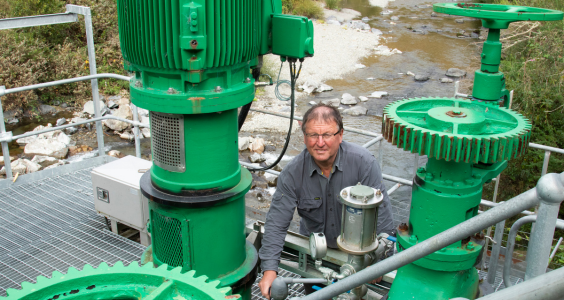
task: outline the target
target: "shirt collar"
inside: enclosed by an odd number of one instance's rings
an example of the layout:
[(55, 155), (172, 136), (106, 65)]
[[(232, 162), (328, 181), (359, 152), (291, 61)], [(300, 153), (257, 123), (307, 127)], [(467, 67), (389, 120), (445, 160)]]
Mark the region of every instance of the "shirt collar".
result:
[[(308, 152), (307, 154), (309, 158), (309, 166), (308, 173), (311, 177), (316, 170), (318, 174), (322, 175), (322, 173), (320, 169), (314, 161), (312, 156)], [(333, 164), (333, 168), (332, 169), (334, 173), (337, 170), (342, 170), (340, 166), (340, 161), (342, 150), (342, 142), (338, 149), (337, 155)], [(307, 150), (308, 149), (304, 150), (307, 151)]]

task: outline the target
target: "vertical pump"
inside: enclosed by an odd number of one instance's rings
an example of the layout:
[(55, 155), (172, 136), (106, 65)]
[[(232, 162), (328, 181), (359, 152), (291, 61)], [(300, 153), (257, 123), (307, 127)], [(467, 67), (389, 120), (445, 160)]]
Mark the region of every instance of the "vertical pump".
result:
[(313, 54), (313, 24), (307, 18), (281, 15), (281, 0), (251, 0), (247, 1), (227, 0), (118, 0), (120, 40), (126, 69), (135, 74), (130, 83), (131, 100), (135, 105), (149, 110), (152, 142), (152, 168), (142, 178), (140, 184), (142, 192), (149, 200), (152, 246), (146, 256), (151, 256), (155, 265), (166, 264), (171, 268), (179, 267), (184, 271), (193, 270), (212, 279), (220, 280), (222, 287), (229, 287), (245, 298), (250, 298), (250, 286), (253, 282), (257, 264), (257, 250), (245, 238), (245, 209), (244, 196), (251, 186), (251, 174), (238, 163), (238, 139), (237, 108), (250, 103), (254, 97), (254, 79), (250, 69), (260, 68), (259, 57), (270, 52), (291, 59), (302, 59)]

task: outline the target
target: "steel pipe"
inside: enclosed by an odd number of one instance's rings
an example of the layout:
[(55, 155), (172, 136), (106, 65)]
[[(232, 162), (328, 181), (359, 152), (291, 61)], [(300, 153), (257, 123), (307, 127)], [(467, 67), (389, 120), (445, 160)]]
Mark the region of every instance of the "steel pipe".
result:
[(549, 151), (557, 153), (564, 154), (564, 149), (557, 148), (543, 145), (534, 143), (529, 143), (529, 147), (532, 148), (548, 151)]
[(380, 135), (380, 136), (371, 140), (362, 146), (362, 147), (366, 148), (370, 148), (369, 147), (384, 139), (382, 135)]
[(38, 26), (51, 25), (57, 24), (70, 23), (78, 21), (78, 17), (75, 13), (66, 13), (52, 14), (46, 15), (30, 16), (4, 19), (0, 19), (0, 30), (22, 28)]
[(0, 96), (25, 91), (55, 86), (71, 83), (96, 79), (109, 78), (118, 79), (128, 81), (132, 78), (130, 77), (116, 74), (108, 73), (103, 73), (101, 74), (91, 75), (61, 80), (43, 83), (37, 84), (21, 87), (3, 90), (3, 94), (0, 90)]
[(493, 240), (494, 244), (492, 247), (492, 251), (489, 263), (487, 278), (487, 282), (491, 285), (494, 285), (501, 248), (501, 244), (503, 236), (503, 232), (505, 227), (505, 219), (496, 224), (496, 227)]
[(136, 153), (136, 157), (141, 158), (140, 138), (139, 133), (140, 135), (139, 127), (137, 124), (139, 123), (139, 119), (137, 106), (135, 106), (132, 102), (130, 105), (132, 109), (133, 117), (133, 121), (135, 122), (134, 127), (133, 134), (134, 132), (135, 145)]
[(560, 268), (558, 269), (524, 282), (514, 286), (486, 296), (479, 300), (504, 300), (508, 299), (515, 300), (528, 300), (532, 299), (545, 300), (553, 300), (562, 299), (562, 295), (564, 295), (564, 268)]
[(536, 221), (536, 216), (526, 216), (517, 220), (512, 226), (509, 233), (507, 242), (505, 260), (503, 268), (503, 281), (506, 287), (510, 287), (514, 285), (510, 280), (510, 276), (512, 261), (513, 250), (514, 250), (516, 236), (519, 228), (525, 224), (531, 223)]
[(537, 216), (537, 221), (531, 234), (530, 243), (533, 247), (528, 249), (526, 258), (527, 262), (527, 267), (525, 275), (525, 281), (544, 274), (548, 265), (549, 257), (560, 205), (564, 198), (564, 173), (559, 174), (551, 173), (541, 177), (537, 184), (536, 189), (540, 199), (540, 203)]
[[(501, 203), (497, 203), (490, 201), (482, 199), (480, 205), (482, 205), (488, 207), (494, 207), (500, 204)], [(521, 214), (526, 215), (535, 215), (535, 213), (528, 210), (524, 210), (526, 211), (522, 211)]]
[[(13, 176), (11, 168), (11, 162), (10, 158), (8, 142), (2, 141), (2, 151), (4, 159), (4, 163), (6, 172), (6, 178), (9, 179)], [(5, 90), (5, 86), (0, 86), (0, 121), (1, 119), (0, 126), (0, 135), (4, 137), (6, 136), (6, 134), (9, 138), (10, 134), (7, 135), (6, 130), (4, 120), (4, 116), (2, 104), (1, 100), (1, 96)]]
[[(370, 281), (398, 268), (415, 261), (447, 246), (453, 243), (476, 233), (488, 227), (535, 205), (539, 203), (537, 192), (539, 185), (536, 188), (532, 189), (509, 200), (456, 226), (449, 229), (397, 254), (374, 265), (323, 289), (302, 298), (307, 300), (332, 298), (353, 288), (359, 285)], [(564, 189), (561, 183), (560, 188)]]
[(413, 186), (411, 185), (413, 185), (412, 181), (408, 180), (398, 177), (390, 175), (384, 174), (382, 174), (383, 178), (384, 179), (395, 182), (400, 183), (403, 185)]

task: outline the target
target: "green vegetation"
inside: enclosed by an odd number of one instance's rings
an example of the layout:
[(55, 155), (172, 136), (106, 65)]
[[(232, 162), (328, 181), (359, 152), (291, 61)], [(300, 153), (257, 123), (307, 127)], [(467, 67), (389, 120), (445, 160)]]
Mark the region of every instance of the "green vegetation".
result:
[(318, 19), (323, 18), (323, 11), (316, 1), (312, 0), (282, 0), (283, 13), (290, 14), (306, 16), (306, 17), (314, 19)]
[[(83, 17), (79, 17), (79, 22), (74, 23), (18, 29), (0, 31), (0, 67), (0, 84), (10, 88), (80, 76), (89, 75), (89, 66)], [(97, 73), (103, 73), (108, 72), (120, 74), (124, 74), (118, 36), (116, 2), (112, 1), (84, 0), (72, 0), (66, 2), (70, 4), (89, 6), (92, 10), (92, 14), (97, 62)], [(56, 87), (7, 95), (2, 99), (5, 110), (23, 107), (32, 108), (40, 103), (50, 103), (55, 100), (81, 105), (90, 95), (90, 82), (80, 82)], [(28, 16), (44, 14), (61, 13), (65, 11), (65, 1), (49, 0), (0, 0), (0, 18)], [(115, 94), (127, 87), (128, 83), (114, 80), (100, 80), (99, 85), (102, 92), (106, 94)]]
[(339, 0), (325, 0), (326, 6), (327, 9), (336, 10), (337, 10), (341, 7), (339, 7), (341, 1)]
[[(512, 108), (524, 115), (533, 122), (532, 141), (536, 143), (560, 148), (564, 148), (564, 22), (559, 20), (554, 22), (521, 22), (513, 24), (502, 39), (504, 47), (501, 71), (505, 74), (509, 90), (515, 90)], [(504, 188), (500, 190), (501, 199), (505, 200), (535, 186), (540, 177), (544, 155), (544, 150), (529, 149), (528, 153), (521, 159), (511, 161), (508, 168), (502, 175), (501, 183)], [(564, 10), (564, 1), (536, 0), (515, 0), (511, 1), (503, 0), (496, 0), (495, 2), (505, 4), (541, 7), (559, 10)], [(548, 168), (548, 172), (564, 172), (564, 159), (562, 155), (553, 153)], [(564, 209), (561, 208), (560, 218), (564, 217)]]

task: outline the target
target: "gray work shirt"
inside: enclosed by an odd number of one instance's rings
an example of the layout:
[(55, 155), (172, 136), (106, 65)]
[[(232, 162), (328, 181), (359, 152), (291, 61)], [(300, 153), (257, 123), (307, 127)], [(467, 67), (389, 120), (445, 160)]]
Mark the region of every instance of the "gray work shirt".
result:
[(307, 236), (313, 232), (323, 232), (326, 236), (328, 248), (337, 248), (336, 239), (340, 235), (341, 225), (342, 205), (338, 200), (339, 193), (344, 188), (359, 183), (381, 190), (384, 195), (384, 202), (379, 208), (377, 229), (378, 233), (384, 232), (391, 234), (393, 230), (393, 226), (391, 206), (382, 178), (380, 167), (373, 155), (362, 146), (342, 141), (331, 172), (327, 177), (322, 175), (322, 172), (306, 149), (293, 159), (283, 170), (279, 176), (276, 190), (266, 219), (265, 230), (259, 255), (262, 270), (277, 270), (286, 235), (296, 207), (301, 218), (300, 227), (300, 233)]

